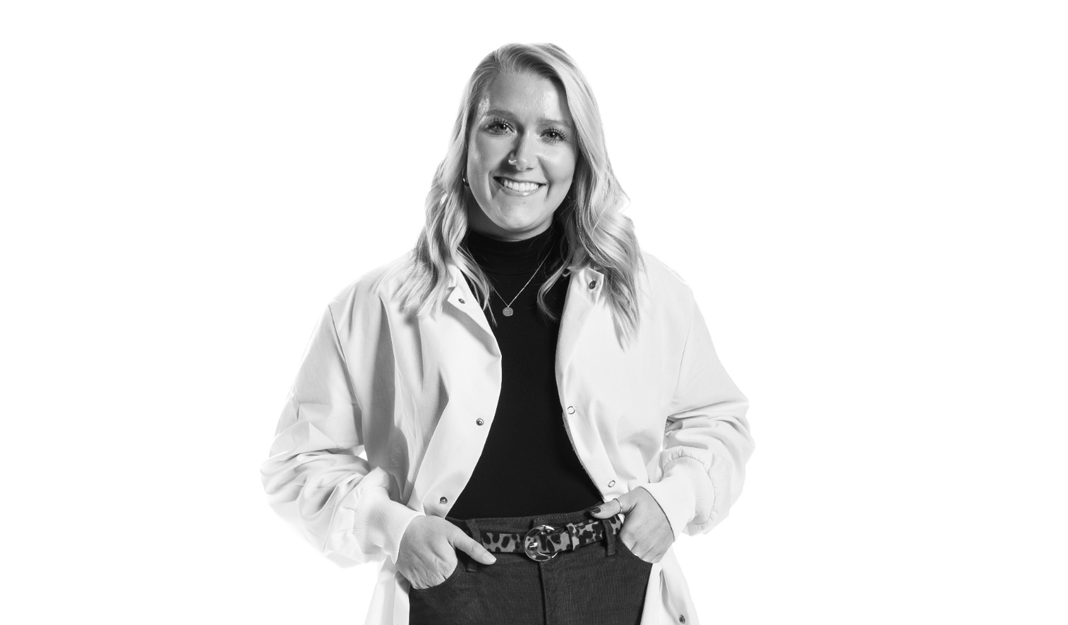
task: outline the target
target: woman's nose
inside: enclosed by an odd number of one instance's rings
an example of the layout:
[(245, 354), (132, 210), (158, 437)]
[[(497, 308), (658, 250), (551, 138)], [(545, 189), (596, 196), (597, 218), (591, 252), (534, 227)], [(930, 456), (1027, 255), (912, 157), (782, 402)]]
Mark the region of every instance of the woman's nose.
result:
[(517, 143), (511, 155), (509, 156), (508, 163), (519, 170), (525, 170), (531, 168), (536, 159), (536, 155), (534, 151), (534, 141), (521, 135), (517, 140)]

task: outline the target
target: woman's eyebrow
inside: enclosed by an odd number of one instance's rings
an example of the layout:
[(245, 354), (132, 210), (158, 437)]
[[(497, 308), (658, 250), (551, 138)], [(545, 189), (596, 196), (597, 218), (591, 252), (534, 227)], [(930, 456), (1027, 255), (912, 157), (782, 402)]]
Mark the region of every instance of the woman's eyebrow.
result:
[(546, 118), (542, 118), (538, 121), (543, 124), (547, 124), (564, 126), (571, 129), (571, 124), (566, 121), (562, 120), (552, 119)]
[(510, 119), (514, 117), (512, 113), (509, 111), (498, 109), (491, 109), (484, 112), (482, 116), (494, 116), (505, 117)]

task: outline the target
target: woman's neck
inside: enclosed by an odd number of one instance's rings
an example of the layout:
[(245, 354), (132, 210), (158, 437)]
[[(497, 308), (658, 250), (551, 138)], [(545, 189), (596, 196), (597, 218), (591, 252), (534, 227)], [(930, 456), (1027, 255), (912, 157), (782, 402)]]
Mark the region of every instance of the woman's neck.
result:
[(489, 273), (508, 274), (532, 273), (544, 261), (544, 269), (555, 265), (552, 257), (560, 257), (560, 243), (558, 232), (559, 228), (555, 224), (544, 232), (529, 238), (518, 241), (508, 241), (497, 239), (469, 229), (462, 244), (483, 270)]

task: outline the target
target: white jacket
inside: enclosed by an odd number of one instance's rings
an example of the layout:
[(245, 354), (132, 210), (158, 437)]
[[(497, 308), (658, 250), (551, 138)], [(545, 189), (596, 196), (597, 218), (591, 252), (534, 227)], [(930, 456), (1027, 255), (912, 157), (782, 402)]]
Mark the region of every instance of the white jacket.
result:
[[(367, 622), (373, 625), (408, 625), (408, 582), (395, 570), (398, 547), (408, 523), (419, 514), (446, 516), (472, 474), (494, 418), (501, 382), (500, 352), (488, 321), (458, 268), (451, 267), (451, 290), (441, 312), (421, 318), (401, 313), (395, 295), (400, 278), (390, 269), (405, 261), (404, 257), (350, 284), (329, 303), (311, 339), (261, 473), (271, 506), (329, 558), (343, 567), (383, 559)], [(666, 513), (675, 535), (705, 533), (724, 518), (742, 490), (745, 464), (754, 448), (745, 416), (748, 402), (721, 366), (690, 289), (666, 266), (647, 253), (639, 282), (640, 329), (629, 345), (621, 346), (604, 290), (604, 276), (587, 267), (571, 274), (559, 333), (556, 368), (562, 418), (581, 463), (607, 501), (643, 485)], [(651, 573), (642, 623), (699, 623), (685, 580), (671, 549)]]

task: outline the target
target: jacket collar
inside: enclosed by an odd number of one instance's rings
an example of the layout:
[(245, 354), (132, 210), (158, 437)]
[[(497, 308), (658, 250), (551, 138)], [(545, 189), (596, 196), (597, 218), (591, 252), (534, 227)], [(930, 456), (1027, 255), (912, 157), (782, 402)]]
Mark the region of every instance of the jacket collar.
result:
[[(603, 288), (604, 274), (588, 266), (584, 266), (573, 271), (569, 269), (565, 271), (565, 276), (572, 273), (572, 279), (568, 291), (568, 302), (570, 302), (573, 291), (581, 291), (581, 296), (586, 302), (591, 304), (599, 297)], [(458, 266), (450, 263), (448, 267), (449, 279), (448, 287), (450, 292), (446, 300), (461, 308), (466, 308), (465, 304), (468, 303), (468, 298), (473, 296), (467, 282)], [(465, 303), (457, 302), (461, 297), (465, 299)], [(576, 284), (580, 285), (583, 289), (576, 289)]]
[(452, 305), (460, 312), (466, 315), (484, 332), (495, 351), (496, 355), (500, 354), (493, 332), (485, 315), (458, 266), (451, 263), (448, 267), (449, 273), (449, 292), (446, 298), (447, 305)]
[[(573, 355), (583, 328), (590, 314), (596, 306), (604, 288), (604, 274), (588, 266), (583, 266), (573, 271), (569, 270), (571, 277), (562, 314), (557, 353), (557, 367), (560, 373), (567, 367)], [(450, 263), (447, 303), (468, 316), (492, 341), (496, 345), (493, 333), (485, 314), (478, 303), (458, 266)]]

